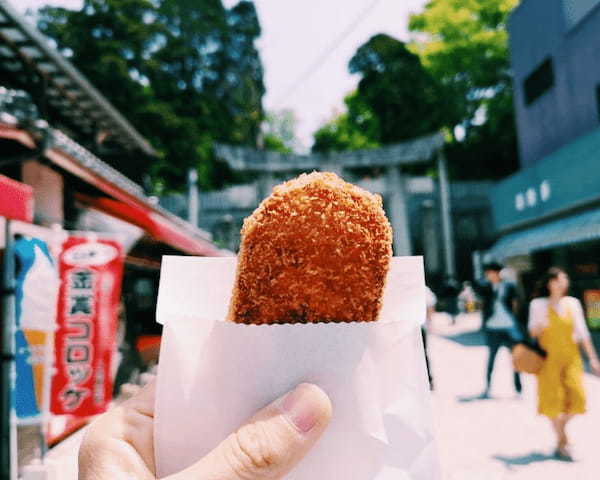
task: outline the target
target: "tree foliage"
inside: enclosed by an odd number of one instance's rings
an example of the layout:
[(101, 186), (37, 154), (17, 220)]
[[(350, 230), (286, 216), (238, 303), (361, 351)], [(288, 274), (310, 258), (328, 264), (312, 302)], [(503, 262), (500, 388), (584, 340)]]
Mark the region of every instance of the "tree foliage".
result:
[[(455, 100), (454, 114), (449, 116), (445, 126), (453, 133), (455, 125), (461, 125), (465, 132), (465, 139), (459, 143), (455, 137), (448, 148), (451, 167), (455, 177), (466, 178), (499, 178), (513, 172), (518, 166), (518, 158), (514, 117), (506, 19), (519, 0), (429, 0), (422, 13), (411, 16), (409, 28), (415, 35), (414, 40), (410, 45), (411, 50), (418, 54), (427, 70), (439, 81)], [(476, 121), (477, 117), (484, 118), (481, 122)]]
[[(361, 76), (355, 101), (361, 103), (371, 112), (377, 130), (365, 129), (356, 122), (350, 110), (329, 122), (316, 132), (314, 149), (319, 151), (354, 149), (396, 142), (440, 129), (450, 133), (447, 150), (452, 176), (456, 179), (500, 178), (519, 168), (506, 25), (507, 17), (518, 0), (428, 0), (422, 13), (411, 16), (409, 27), (414, 37), (408, 46), (386, 35), (377, 35), (360, 47), (350, 62), (350, 71)], [(464, 138), (455, 137), (456, 126), (464, 133)]]
[(254, 42), (262, 33), (253, 3), (243, 0), (231, 9), (226, 9), (219, 0), (85, 0), (81, 10), (73, 11), (62, 8), (46, 7), (39, 11), (39, 28), (56, 42), (72, 61), (160, 152), (160, 156), (148, 165), (126, 165), (114, 158), (117, 168), (136, 179), (140, 179), (140, 170), (152, 175), (156, 189), (182, 189), (187, 168), (198, 168), (202, 187), (215, 187), (232, 178), (232, 174), (213, 158), (211, 146), (214, 141), (245, 145), (256, 145), (264, 115), (262, 104), (264, 92), (262, 64)]
[(296, 126), (297, 120), (292, 110), (284, 109), (285, 110), (267, 112), (265, 120), (263, 124), (262, 133), (262, 146), (265, 150), (276, 151), (282, 153), (291, 153), (297, 150), (299, 146), (296, 134)]
[(367, 149), (376, 148), (380, 145), (379, 140), (379, 124), (376, 117), (357, 92), (353, 92), (344, 99), (347, 112), (337, 116), (317, 130), (314, 135), (314, 142), (312, 150), (316, 152), (330, 152)]
[(442, 126), (445, 113), (444, 105), (440, 105), (439, 100), (443, 95), (441, 86), (422, 66), (418, 56), (410, 52), (404, 43), (387, 35), (380, 34), (373, 37), (360, 47), (349, 62), (350, 73), (359, 74), (361, 78), (356, 91), (346, 97), (345, 102), (347, 112), (340, 115), (319, 129), (315, 134), (314, 151), (336, 151), (374, 148), (384, 144), (394, 143), (435, 131)]
[(379, 141), (384, 144), (397, 142), (435, 131), (443, 125), (446, 112), (445, 104), (439, 103), (444, 94), (438, 81), (424, 69), (418, 56), (408, 50), (404, 43), (387, 35), (377, 34), (358, 49), (349, 64), (349, 73), (361, 75), (358, 87), (358, 92), (363, 101), (377, 118), (379, 127)]

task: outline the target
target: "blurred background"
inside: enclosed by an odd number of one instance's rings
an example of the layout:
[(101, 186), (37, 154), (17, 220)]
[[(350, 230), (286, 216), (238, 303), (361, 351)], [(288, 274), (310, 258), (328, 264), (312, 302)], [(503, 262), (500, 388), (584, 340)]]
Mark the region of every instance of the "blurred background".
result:
[(593, 342), (600, 347), (600, 0), (306, 0), (302, 2), (207, 0), (0, 0), (0, 247), (2, 251), (2, 479), (74, 479), (74, 448), (89, 420), (129, 394), (157, 364), (161, 330), (154, 317), (162, 255), (235, 256), (242, 222), (277, 183), (314, 170), (331, 171), (381, 196), (394, 231), (395, 255), (423, 255), (428, 285), (436, 296), (428, 327), (433, 396), (443, 468), (447, 479), (598, 479), (600, 462), (594, 448), (600, 417), (600, 380), (585, 374), (589, 413), (573, 422), (574, 461), (566, 462), (552, 456), (551, 429), (535, 412), (535, 380), (525, 377), (522, 396), (513, 399), (509, 350), (500, 352), (491, 399), (477, 397), (484, 388), (487, 349), (476, 286), (484, 278), (484, 264), (501, 262), (503, 280), (514, 283), (525, 308), (541, 275), (551, 266), (562, 267), (571, 277), (571, 294), (581, 300)]

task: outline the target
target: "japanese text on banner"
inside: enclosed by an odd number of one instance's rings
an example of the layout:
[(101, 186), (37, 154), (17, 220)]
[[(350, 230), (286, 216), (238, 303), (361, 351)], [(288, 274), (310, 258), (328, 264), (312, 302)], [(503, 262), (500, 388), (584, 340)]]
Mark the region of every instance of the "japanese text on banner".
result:
[(52, 386), (52, 412), (56, 414), (69, 414), (79, 416), (93, 415), (104, 411), (111, 399), (112, 387), (111, 364), (116, 342), (117, 315), (123, 266), (123, 260), (120, 245), (112, 240), (98, 239), (90, 240), (84, 237), (72, 237), (64, 244), (60, 262), (61, 286), (58, 309), (58, 328), (56, 333), (55, 364), (57, 369)]

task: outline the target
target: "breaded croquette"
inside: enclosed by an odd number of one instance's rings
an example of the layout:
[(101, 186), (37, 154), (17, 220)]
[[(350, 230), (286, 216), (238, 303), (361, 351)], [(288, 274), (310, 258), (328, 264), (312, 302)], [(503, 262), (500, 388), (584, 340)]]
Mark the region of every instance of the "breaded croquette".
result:
[(383, 210), (381, 197), (344, 181), (334, 174), (314, 172), (302, 175), (277, 187), (243, 223), (236, 281), (229, 311), (229, 320), (239, 323), (252, 324), (339, 322), (368, 322), (377, 320), (381, 305), (385, 281), (392, 253), (392, 230)]

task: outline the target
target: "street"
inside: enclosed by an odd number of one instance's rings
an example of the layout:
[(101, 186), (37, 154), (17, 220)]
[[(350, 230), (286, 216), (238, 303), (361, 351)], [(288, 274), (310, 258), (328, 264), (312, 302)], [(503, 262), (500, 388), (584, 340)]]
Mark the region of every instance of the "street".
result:
[(497, 356), (492, 389), (492, 400), (475, 399), (483, 391), (487, 351), (479, 331), (480, 318), (478, 313), (460, 316), (456, 326), (450, 326), (446, 314), (436, 314), (428, 340), (435, 385), (434, 402), (439, 447), (445, 480), (517, 480), (544, 479), (594, 480), (600, 477), (600, 458), (597, 447), (597, 431), (600, 421), (600, 379), (587, 374), (585, 382), (589, 412), (585, 415), (575, 418), (569, 426), (575, 462), (571, 463), (559, 461), (551, 457), (554, 439), (548, 420), (536, 414), (536, 384), (532, 375), (523, 375), (524, 392), (522, 398), (516, 398), (513, 388), (509, 352), (504, 348)]

